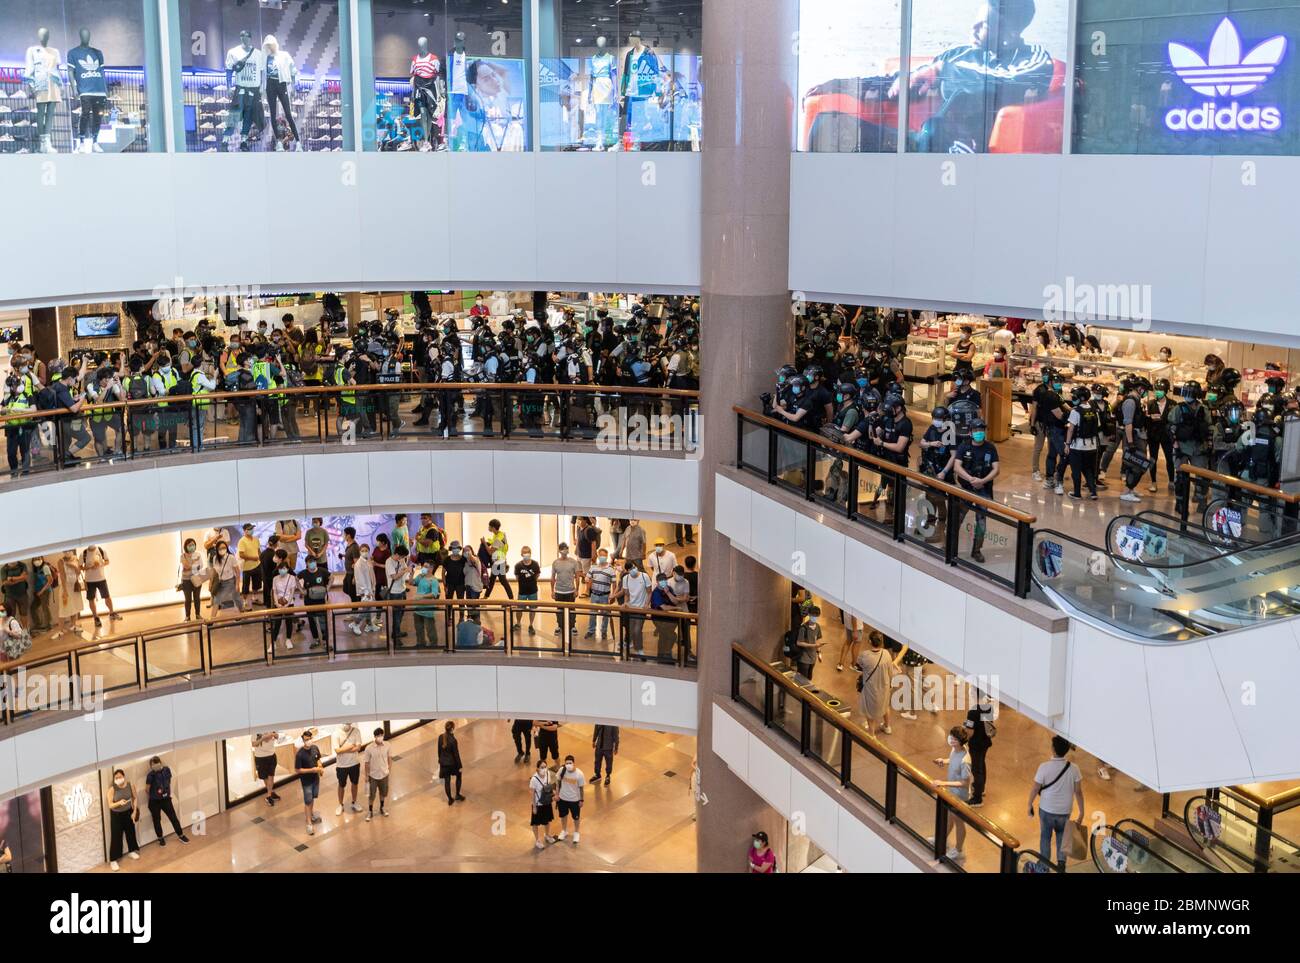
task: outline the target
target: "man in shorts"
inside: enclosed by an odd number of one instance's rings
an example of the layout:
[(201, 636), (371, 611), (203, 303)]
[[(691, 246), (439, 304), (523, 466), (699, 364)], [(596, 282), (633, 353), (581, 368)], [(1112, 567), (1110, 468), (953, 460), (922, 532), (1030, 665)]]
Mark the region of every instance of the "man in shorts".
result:
[(321, 776), (323, 772), (320, 749), (312, 743), (313, 733), (306, 729), (301, 736), (302, 746), (297, 751), (295, 757), (295, 773), (299, 776), (303, 795), (307, 834), (314, 835), (314, 824), (321, 822), (321, 817), (314, 813), (314, 803), (319, 794)]
[(87, 599), (96, 628), (102, 626), (102, 622), (97, 612), (96, 600), (97, 596), (102, 598), (108, 610), (110, 619), (114, 621), (121, 620), (122, 616), (115, 612), (106, 579), (106, 569), (109, 564), (109, 559), (100, 546), (92, 545), (83, 551), (82, 560)]
[(354, 722), (346, 722), (340, 728), (336, 738), (336, 759), (335, 768), (338, 781), (338, 804), (335, 815), (342, 815), (344, 811), (345, 791), (348, 782), (351, 781), (351, 811), (358, 814), (361, 810), (357, 800), (361, 766), (360, 757), (363, 741), (359, 728)]

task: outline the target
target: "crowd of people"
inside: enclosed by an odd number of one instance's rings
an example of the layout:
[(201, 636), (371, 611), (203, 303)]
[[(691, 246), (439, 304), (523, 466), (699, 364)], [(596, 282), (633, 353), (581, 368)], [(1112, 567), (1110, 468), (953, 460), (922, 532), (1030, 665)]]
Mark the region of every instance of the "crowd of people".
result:
[[(393, 530), (376, 534), (371, 544), (358, 540), (355, 527), (344, 527), (340, 544), (318, 515), (305, 528), (296, 518), (278, 520), (263, 542), (252, 522), (242, 524), (238, 537), (220, 523), (182, 543), (175, 577), (186, 621), (202, 619), (204, 589), (208, 590), (207, 617), (218, 618), (255, 610), (297, 610), (293, 614), (270, 618), (270, 642), (291, 649), (305, 624), (311, 649), (325, 645), (332, 631), (348, 631), (358, 636), (383, 630), (382, 610), (361, 608), (334, 624), (322, 608), (328, 602), (408, 601), (389, 609), (389, 627), (396, 647), (435, 648), (444, 647), (442, 609), (426, 604), (437, 599), (488, 599), (500, 585), (504, 598), (538, 602), (543, 571), (530, 546), (522, 546), (512, 561), (510, 543), (500, 521), (492, 518), (475, 545), (450, 538), (431, 513), (421, 513), (416, 524), (405, 513), (396, 515)], [(576, 516), (550, 567), (550, 599), (669, 612), (696, 612), (699, 570), (693, 554), (679, 561), (664, 537), (649, 538), (639, 519), (611, 519), (608, 534), (589, 516)], [(52, 641), (68, 633), (85, 636), (78, 619), (87, 601), (96, 627), (103, 626), (99, 605), (111, 621), (119, 620), (108, 585), (109, 555), (103, 547), (92, 545), (80, 551), (68, 549), (53, 559), (12, 560), (0, 567), (0, 657), (12, 661), (30, 649), (32, 636), (47, 632)], [(667, 660), (690, 652), (691, 632), (680, 620), (627, 615), (625, 623), (632, 655)], [(565, 612), (556, 617), (555, 636), (565, 624), (573, 639), (614, 639), (611, 622), (623, 616), (592, 613), (584, 617)], [(495, 644), (474, 607), (457, 610), (454, 646), (464, 648)], [(536, 636), (536, 611), (514, 610), (513, 628)], [(682, 547), (694, 540), (693, 526), (679, 524), (677, 536)], [(651, 623), (656, 649), (646, 653), (645, 623)], [(340, 562), (341, 579), (335, 580), (330, 561)]]
[[(149, 309), (135, 311), (138, 337), (127, 350), (73, 349), (62, 358), (42, 358), (31, 343), (7, 342), (10, 368), (1, 399), (10, 475), (29, 472), (35, 452), (60, 446), (60, 460), (108, 459), (129, 449), (134, 452), (203, 447), (220, 416), (237, 429), (235, 444), (302, 439), (299, 414), (314, 412), (312, 404), (292, 395), (262, 395), (222, 404), (203, 399), (203, 394), (338, 386), (338, 433), (350, 426), (363, 438), (379, 431), (381, 419), (393, 435), (408, 427), (404, 414), (415, 414), (410, 424), (449, 437), (466, 430), (467, 413), (482, 425), (474, 430), (491, 436), (507, 414), (491, 391), (468, 392), (473, 407), (467, 411), (465, 392), (423, 391), (413, 412), (400, 410), (402, 391), (366, 391), (370, 386), (414, 383), (578, 385), (696, 390), (699, 386), (699, 301), (679, 296), (632, 304), (626, 318), (617, 319), (604, 307), (579, 318), (576, 308), (550, 306), (542, 317), (533, 318), (522, 309), (494, 318), (480, 294), (464, 319), (434, 316), (427, 295), (416, 292), (414, 333), (402, 333), (395, 309), (383, 321), (361, 322), (346, 339), (335, 335), (350, 330), (339, 298), (327, 294), (319, 326), (303, 329), (289, 312), (276, 324), (208, 316), (191, 327), (156, 321)], [(593, 430), (596, 412), (592, 399), (540, 392), (517, 395), (508, 414), (514, 427), (535, 432), (564, 418)], [(71, 410), (60, 433), (42, 411)], [(151, 400), (156, 404), (125, 409), (95, 406)]]
[[(1189, 464), (1267, 486), (1277, 486), (1285, 417), (1300, 411), (1300, 399), (1280, 373), (1267, 380), (1267, 391), (1250, 411), (1236, 393), (1243, 376), (1215, 355), (1205, 357), (1206, 383), (1193, 380), (1178, 386), (1132, 374), (1123, 377), (1114, 398), (1106, 385), (1084, 381), (1079, 365), (1044, 363), (1040, 380), (1025, 403), (1033, 443), (1032, 478), (1057, 496), (1097, 499), (1117, 455), (1122, 501), (1139, 502), (1144, 477), (1148, 494), (1156, 492), (1161, 455), (1171, 490), (1180, 465)], [(874, 311), (836, 306), (812, 311), (800, 322), (795, 362), (778, 369), (775, 390), (761, 396), (765, 415), (961, 488), (985, 499), (994, 500), (1001, 468), (998, 447), (989, 440), (979, 387), (981, 377), (1007, 377), (1011, 346), (1026, 335), (1005, 318), (993, 321), (993, 356), (982, 371), (975, 370), (970, 329), (953, 347), (951, 384), (921, 430), (907, 404), (901, 360), (909, 327), (895, 312), (882, 320)], [(825, 495), (840, 501), (847, 499), (846, 477), (835, 470), (820, 484)], [(1059, 343), (1087, 350), (1090, 337), (1068, 324), (1058, 334)], [(978, 507), (971, 557), (982, 563), (986, 513)], [(889, 490), (887, 481), (873, 494), (872, 509)], [(1037, 331), (1038, 342), (1052, 337), (1046, 326)]]

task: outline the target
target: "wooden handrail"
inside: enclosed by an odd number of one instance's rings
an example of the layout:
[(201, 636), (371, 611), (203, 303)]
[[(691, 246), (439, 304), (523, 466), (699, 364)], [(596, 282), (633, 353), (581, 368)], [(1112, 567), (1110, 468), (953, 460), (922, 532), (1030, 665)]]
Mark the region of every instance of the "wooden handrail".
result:
[(1266, 808), (1275, 809), (1300, 799), (1300, 784), (1270, 796), (1265, 796), (1256, 792), (1245, 785), (1234, 785), (1227, 788), (1240, 795), (1261, 809)]
[(66, 408), (42, 410), (31, 409), (20, 414), (0, 415), (0, 428), (8, 421), (40, 422), (62, 415), (87, 417), (96, 412), (134, 408), (155, 408), (195, 401), (213, 402), (246, 401), (269, 397), (298, 396), (329, 396), (350, 393), (372, 394), (390, 392), (459, 391), (516, 391), (520, 392), (598, 394), (605, 395), (626, 394), (699, 400), (699, 390), (564, 384), (532, 384), (515, 382), (459, 383), (412, 383), (287, 387), (238, 392), (221, 391), (195, 395), (174, 396), (85, 405), (77, 412)]
[(933, 786), (934, 779), (893, 750), (887, 747), (867, 730), (850, 719), (836, 713), (819, 700), (810, 697), (808, 693), (790, 682), (783, 674), (737, 643), (732, 643), (732, 651), (744, 662), (767, 677), (801, 702), (808, 702), (812, 710), (847, 735), (868, 748), (882, 760), (909, 774), (924, 791), (937, 797), (941, 795), (950, 809), (959, 811), (964, 819), (974, 827), (995, 838), (1001, 845), (1016, 849), (1020, 846), (1019, 840), (969, 806), (946, 789)]
[(501, 607), (528, 610), (574, 609), (582, 613), (598, 613), (609, 616), (632, 615), (648, 618), (668, 618), (694, 625), (698, 624), (698, 614), (676, 610), (661, 610), (595, 603), (507, 599), (451, 599), (443, 598), (428, 600), (405, 598), (352, 603), (346, 602), (241, 612), (225, 617), (198, 619), (108, 636), (52, 653), (0, 664), (0, 669), (6, 672), (63, 658), (75, 653), (84, 654), (130, 643), (141, 637), (165, 636), (215, 627), (254, 623), (267, 618), (303, 617), (307, 614), (327, 614), (339, 611), (370, 611), (380, 608), (496, 608)]
[(859, 462), (903, 477), (917, 485), (950, 494), (1014, 523), (1032, 525), (1036, 523), (1036, 517), (974, 494), (954, 485), (924, 475), (909, 468), (832, 441), (824, 437), (740, 406), (733, 406), (733, 412), (743, 416), (750, 421), (770, 427), (834, 451)]
[(1178, 471), (1228, 487), (1235, 488), (1262, 496), (1276, 499), (1287, 504), (1295, 504), (1300, 503), (1300, 494), (1294, 494), (1260, 485), (1189, 464), (1183, 464), (1178, 467)]

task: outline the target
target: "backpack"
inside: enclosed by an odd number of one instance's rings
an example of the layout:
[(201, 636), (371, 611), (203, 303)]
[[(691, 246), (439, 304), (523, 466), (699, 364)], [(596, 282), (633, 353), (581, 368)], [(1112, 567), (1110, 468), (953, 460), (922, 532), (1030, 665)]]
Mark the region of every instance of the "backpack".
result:
[(52, 385), (46, 385), (37, 392), (34, 397), (34, 405), (37, 410), (52, 410), (58, 407), (57, 398), (56, 394)]
[(167, 396), (172, 397), (184, 397), (193, 394), (192, 380), (178, 379), (178, 381), (167, 390)]
[(1091, 406), (1086, 405), (1079, 408), (1080, 418), (1077, 433), (1078, 438), (1084, 440), (1095, 439), (1100, 432), (1100, 420), (1098, 414)]
[(539, 806), (547, 806), (551, 805), (554, 795), (554, 791), (552, 783), (548, 775), (546, 781), (539, 794), (538, 802)]
[(127, 385), (127, 395), (130, 400), (144, 400), (150, 398), (152, 393), (151, 379), (144, 375), (133, 375), (128, 378)]
[(1179, 416), (1178, 422), (1175, 428), (1175, 439), (1180, 442), (1205, 442), (1205, 420), (1201, 415), (1201, 408), (1194, 410), (1186, 403), (1181, 403), (1178, 408)]

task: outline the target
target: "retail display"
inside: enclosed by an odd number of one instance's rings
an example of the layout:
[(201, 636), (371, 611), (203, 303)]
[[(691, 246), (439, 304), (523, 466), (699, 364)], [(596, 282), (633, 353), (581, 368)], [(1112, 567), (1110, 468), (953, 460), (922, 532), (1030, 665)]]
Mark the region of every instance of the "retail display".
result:
[(418, 149), (423, 150), (445, 149), (444, 132), (447, 104), (447, 87), (441, 72), (441, 64), (438, 57), (429, 50), (427, 37), (422, 36), (417, 39), (418, 53), (412, 59), (410, 68), (412, 113), (418, 117), (423, 136)]
[(607, 37), (599, 36), (596, 41), (598, 51), (587, 60), (588, 87), (586, 101), (590, 122), (584, 114), (584, 142), (588, 123), (593, 127), (594, 150), (601, 151), (612, 147), (617, 141), (616, 83), (617, 67), (614, 55), (607, 50)]
[(29, 86), (36, 104), (36, 135), (41, 153), (56, 153), (50, 134), (52, 117), (57, 106), (62, 103), (63, 80), (60, 73), (62, 60), (59, 50), (49, 46), (50, 30), (42, 26), (37, 33), (37, 44), (28, 48), (25, 57), (24, 79)]
[(68, 53), (68, 70), (71, 93), (78, 101), (81, 113), (74, 137), (74, 152), (89, 153), (102, 153), (103, 149), (97, 141), (107, 101), (108, 91), (103, 69), (105, 61), (103, 52), (91, 45), (91, 31), (84, 28), (80, 32), (80, 45)]

